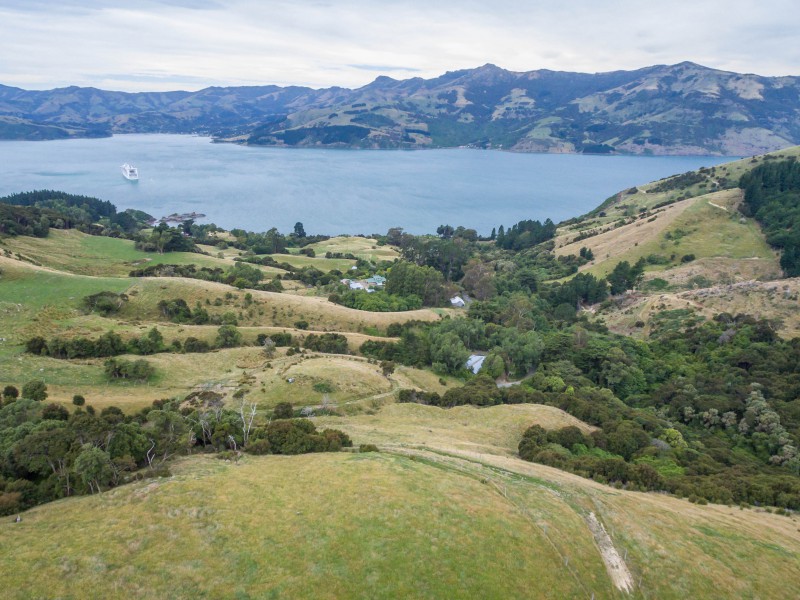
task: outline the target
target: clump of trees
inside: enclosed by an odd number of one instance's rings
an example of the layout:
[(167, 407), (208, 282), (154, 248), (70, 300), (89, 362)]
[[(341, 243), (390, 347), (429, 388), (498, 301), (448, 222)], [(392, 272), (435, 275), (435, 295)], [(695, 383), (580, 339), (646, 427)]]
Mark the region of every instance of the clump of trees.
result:
[[(169, 461), (175, 457), (196, 452), (215, 451), (227, 456), (240, 456), (242, 451), (254, 454), (294, 454), (337, 451), (353, 445), (346, 433), (334, 429), (318, 430), (309, 420), (288, 418), (269, 422), (259, 420), (252, 404), (243, 399), (237, 408), (226, 408), (223, 396), (209, 391), (195, 392), (184, 398), (158, 401), (137, 413), (127, 414), (116, 407), (107, 407), (100, 411), (76, 402), (72, 414), (59, 404), (44, 404), (44, 398), (34, 400), (34, 388), (28, 384), (22, 387), (29, 395), (16, 396), (7, 385), (0, 410), (0, 515), (12, 514), (41, 503), (78, 494), (97, 493), (136, 479), (169, 475)], [(125, 369), (121, 361), (115, 361), (117, 369)]]
[(167, 264), (153, 265), (140, 269), (134, 269), (129, 273), (129, 277), (182, 277), (228, 284), (242, 289), (246, 288), (264, 291), (272, 291), (279, 292), (283, 289), (279, 279), (274, 279), (270, 282), (262, 283), (265, 275), (262, 271), (243, 262), (236, 262), (234, 266), (227, 269), (204, 267), (198, 268), (193, 264), (187, 265)]
[(434, 268), (427, 266), (420, 266), (407, 261), (398, 261), (392, 266), (387, 275), (386, 292), (388, 294), (419, 301), (426, 306), (442, 306), (448, 298), (448, 291), (442, 274)]
[(336, 333), (324, 333), (322, 334), (309, 334), (305, 339), (303, 343), (304, 348), (318, 352), (336, 354), (349, 354), (348, 343), (346, 336)]
[(135, 245), (136, 249), (148, 252), (157, 252), (161, 254), (168, 252), (199, 252), (199, 250), (190, 236), (186, 235), (182, 228), (176, 227), (173, 228), (162, 222), (158, 225), (147, 235), (141, 235), (137, 237)]
[(139, 382), (144, 382), (151, 378), (155, 373), (154, 367), (144, 359), (130, 360), (111, 358), (104, 363), (105, 374), (111, 379), (121, 379)]
[(764, 163), (742, 176), (739, 183), (745, 194), (742, 210), (746, 215), (754, 217), (764, 228), (768, 243), (781, 251), (780, 263), (787, 277), (800, 276), (800, 201), (800, 163), (792, 156), (789, 160)]
[(334, 303), (354, 309), (375, 312), (399, 312), (419, 309), (424, 305), (420, 296), (412, 295), (404, 296), (380, 290), (368, 293), (362, 290), (347, 290), (342, 292), (335, 292), (329, 295), (328, 300)]
[[(28, 339), (25, 344), (26, 351), (31, 354), (61, 359), (105, 358), (124, 354), (147, 355), (166, 352), (206, 352), (216, 348), (229, 348), (245, 345), (240, 331), (233, 324), (223, 324), (217, 330), (217, 335), (213, 346), (206, 341), (192, 336), (187, 337), (182, 344), (177, 338), (169, 344), (165, 343), (163, 336), (157, 327), (153, 327), (144, 335), (125, 340), (114, 331), (108, 331), (95, 340), (83, 337), (69, 338), (54, 337), (49, 339), (39, 336)], [(277, 345), (285, 346), (291, 344), (291, 335), (277, 332), (271, 336)], [(258, 345), (264, 345), (262, 340)]]
[(103, 316), (109, 316), (120, 311), (128, 301), (129, 297), (123, 293), (117, 293), (109, 291), (103, 291), (98, 293), (87, 296), (82, 299), (81, 304), (84, 311), (88, 313), (97, 313)]
[(497, 232), (496, 243), (499, 248), (518, 251), (532, 247), (552, 239), (555, 235), (557, 227), (550, 219), (546, 219), (544, 224), (537, 220), (523, 220), (514, 225), (507, 230), (501, 225)]

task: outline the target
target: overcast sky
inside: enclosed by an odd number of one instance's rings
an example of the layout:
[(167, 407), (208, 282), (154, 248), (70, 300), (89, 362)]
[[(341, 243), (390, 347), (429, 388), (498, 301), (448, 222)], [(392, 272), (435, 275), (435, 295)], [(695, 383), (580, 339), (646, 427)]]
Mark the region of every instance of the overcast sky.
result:
[(476, 67), (488, 62), (517, 72), (538, 69), (596, 72), (690, 61), (725, 70), (772, 75), (800, 75), (800, 11), (796, 0), (531, 0), (527, 1), (481, 0), (261, 0), (134, 0), (129, 2), (53, 0), (0, 0), (0, 83), (31, 89), (78, 85), (128, 91), (198, 89), (211, 85), (250, 85), (263, 84), (358, 87), (383, 74), (398, 78), (437, 76), (449, 70)]

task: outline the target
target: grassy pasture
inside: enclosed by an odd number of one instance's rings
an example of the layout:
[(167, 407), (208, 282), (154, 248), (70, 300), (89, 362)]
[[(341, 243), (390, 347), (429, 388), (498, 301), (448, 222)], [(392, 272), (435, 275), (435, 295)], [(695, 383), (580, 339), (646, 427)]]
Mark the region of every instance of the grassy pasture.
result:
[(399, 258), (399, 254), (394, 247), (386, 245), (378, 247), (376, 239), (350, 236), (339, 236), (328, 240), (309, 245), (310, 248), (314, 249), (318, 256), (324, 256), (326, 252), (339, 253), (350, 253), (359, 258), (365, 259), (373, 262), (390, 261)]
[(56, 596), (63, 598), (103, 597), (240, 598), (470, 598), (577, 597), (581, 588), (573, 578), (564, 578), (559, 556), (547, 543), (540, 529), (495, 490), (476, 479), (406, 458), (379, 454), (341, 454), (291, 457), (249, 457), (236, 466), (206, 457), (178, 462), (173, 478), (133, 484), (98, 496), (56, 502), (27, 512), (21, 524), (1, 523), (0, 582), (12, 598)]
[(403, 446), (421, 446), (443, 449), (461, 448), (460, 449), (503, 454), (514, 453), (524, 430), (536, 422), (549, 429), (558, 428), (574, 425), (588, 433), (594, 429), (560, 409), (541, 405), (504, 405), (482, 408), (467, 405), (448, 409), (411, 403), (407, 404), (389, 404), (374, 414), (362, 414), (341, 419), (337, 417), (321, 417), (316, 420), (320, 426), (341, 428), (355, 439), (380, 445)]
[[(48, 238), (18, 237), (5, 239), (2, 246), (33, 260), (44, 266), (69, 273), (105, 277), (126, 277), (131, 270), (158, 264), (195, 264), (199, 267), (216, 267), (227, 268), (233, 265), (233, 261), (218, 258), (197, 253), (173, 252), (162, 254), (139, 251), (135, 249), (133, 241), (99, 236), (88, 235), (76, 230), (51, 230)], [(268, 267), (259, 267), (266, 273), (271, 274), (284, 272), (280, 270)]]
[[(720, 277), (743, 278), (737, 269), (747, 274), (758, 272), (761, 278), (778, 277), (780, 270), (775, 253), (767, 244), (757, 223), (751, 219), (742, 220), (737, 210), (742, 197), (740, 190), (727, 190), (686, 200), (662, 209), (653, 220), (643, 219), (596, 236), (557, 248), (558, 255), (577, 254), (583, 245), (593, 251), (596, 260), (580, 269), (598, 276), (606, 276), (620, 261), (627, 260), (632, 264), (640, 258), (655, 254), (668, 258), (674, 256), (670, 265), (649, 265), (646, 270), (656, 276), (678, 283), (688, 279), (683, 274), (691, 270), (693, 276)], [(681, 265), (680, 257), (694, 253), (698, 262)], [(717, 261), (712, 263), (715, 268), (703, 269), (703, 259), (725, 259), (727, 263)]]
[[(99, 495), (62, 500), (25, 512), (22, 523), (0, 522), (0, 582), (11, 598), (113, 596), (255, 598), (398, 598), (590, 598), (789, 598), (800, 583), (800, 533), (791, 518), (715, 505), (699, 506), (668, 496), (616, 490), (558, 470), (477, 449), (408, 449), (398, 453), (246, 457), (237, 465), (206, 457), (184, 458), (173, 465), (173, 477), (134, 483)], [(590, 512), (596, 514), (633, 574), (634, 590), (629, 595), (615, 590), (586, 519)]]
[(134, 280), (132, 290), (136, 290), (136, 295), (128, 304), (121, 315), (126, 318), (136, 318), (144, 320), (158, 320), (157, 304), (161, 299), (184, 298), (192, 307), (198, 301), (211, 312), (206, 300), (212, 303), (218, 298), (223, 299), (228, 292), (232, 293), (237, 299), (233, 304), (223, 305), (225, 310), (240, 312), (242, 299), (247, 292), (251, 293), (254, 301), (254, 312), (252, 317), (247, 317), (247, 311), (242, 312), (246, 317), (242, 324), (292, 328), (297, 321), (304, 320), (316, 331), (339, 331), (364, 332), (371, 328), (383, 331), (391, 323), (413, 320), (432, 321), (439, 319), (441, 314), (447, 314), (447, 309), (423, 309), (412, 311), (392, 313), (379, 313), (355, 310), (331, 303), (325, 298), (249, 290), (241, 291), (226, 285), (209, 282), (176, 278), (145, 278)]

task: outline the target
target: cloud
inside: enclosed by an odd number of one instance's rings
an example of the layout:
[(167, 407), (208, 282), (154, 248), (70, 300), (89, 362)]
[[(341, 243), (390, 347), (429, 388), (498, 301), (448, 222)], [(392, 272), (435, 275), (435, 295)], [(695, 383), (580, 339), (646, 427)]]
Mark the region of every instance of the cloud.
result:
[(399, 0), (380, 2), (361, 0), (310, 1), (306, 0), (140, 0), (132, 4), (100, 0), (49, 2), (37, 0), (0, 0), (0, 83), (38, 89), (67, 85), (90, 85), (135, 91), (145, 90), (196, 89), (209, 85), (280, 84), (359, 87), (381, 73), (429, 77), (490, 62), (518, 72), (541, 68), (589, 72), (630, 69), (689, 60), (717, 68), (770, 75), (800, 74), (800, 15), (792, 0), (775, 0), (762, 4), (749, 0), (674, 0), (657, 4), (631, 0), (572, 0), (559, 3), (517, 0), (490, 3), (474, 0)]
[(398, 71), (407, 72), (420, 72), (422, 69), (407, 67), (383, 65), (348, 64), (347, 67), (359, 70), (381, 72), (394, 72)]

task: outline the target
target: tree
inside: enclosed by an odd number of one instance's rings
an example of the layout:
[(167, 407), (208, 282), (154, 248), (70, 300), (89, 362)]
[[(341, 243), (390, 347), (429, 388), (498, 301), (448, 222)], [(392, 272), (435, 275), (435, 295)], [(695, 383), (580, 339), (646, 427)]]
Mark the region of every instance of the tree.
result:
[(496, 291), (494, 283), (494, 271), (491, 266), (478, 259), (473, 259), (467, 265), (464, 271), (464, 276), (462, 284), (472, 296), (478, 300), (486, 300), (495, 295)]
[(635, 287), (640, 283), (644, 273), (645, 259), (641, 258), (632, 267), (628, 261), (623, 261), (617, 264), (612, 272), (607, 276), (611, 289), (611, 294), (616, 295), (621, 294), (627, 290)]
[(547, 431), (539, 425), (533, 425), (524, 432), (518, 447), (518, 452), (521, 458), (528, 461), (533, 461), (534, 457), (547, 442)]
[(79, 407), (85, 405), (86, 400), (84, 396), (79, 394), (73, 395), (72, 402), (74, 405)]
[(380, 364), (383, 375), (388, 378), (395, 370), (395, 363), (392, 361), (382, 361)]
[(275, 353), (276, 346), (276, 342), (269, 337), (265, 337), (262, 346), (262, 350), (266, 358), (270, 359), (274, 357)]
[(443, 275), (432, 267), (421, 266), (405, 261), (399, 261), (392, 266), (388, 274), (386, 286), (386, 293), (402, 296), (416, 296), (421, 299), (424, 305), (431, 306), (439, 306), (445, 301), (446, 295)]
[(75, 460), (74, 467), (77, 475), (89, 489), (91, 493), (101, 492), (103, 486), (109, 485), (114, 473), (110, 455), (101, 449), (90, 444), (84, 444), (80, 453)]
[(299, 238), (304, 238), (306, 237), (306, 233), (302, 222), (297, 222), (294, 226), (294, 235)]
[(435, 366), (450, 373), (455, 373), (465, 368), (466, 362), (469, 356), (469, 352), (466, 348), (461, 340), (455, 333), (446, 333), (434, 336), (431, 341), (431, 358)]
[(15, 463), (30, 472), (45, 476), (52, 474), (58, 485), (58, 495), (63, 491), (63, 495), (68, 496), (73, 492), (70, 477), (72, 453), (70, 451), (75, 437), (66, 427), (64, 423), (59, 423), (55, 429), (37, 431), (28, 435), (14, 446), (13, 455)]
[(452, 237), (454, 233), (454, 228), (449, 225), (440, 225), (435, 232), (444, 239), (448, 239)]
[(231, 325), (222, 325), (218, 330), (216, 341), (216, 346), (220, 348), (228, 348), (235, 347), (241, 344), (242, 337), (241, 334), (235, 326)]
[(248, 443), (250, 434), (255, 416), (257, 411), (257, 405), (254, 403), (248, 403), (242, 396), (239, 412), (242, 434), (242, 446), (246, 447)]
[(50, 403), (43, 408), (42, 413), (42, 418), (45, 420), (52, 420), (67, 421), (69, 417), (69, 413), (64, 407), (59, 404), (54, 403)]
[(289, 419), (293, 418), (294, 414), (292, 405), (288, 402), (280, 402), (274, 407), (273, 412), (273, 419)]
[(48, 396), (47, 387), (44, 381), (38, 380), (30, 381), (24, 384), (21, 393), (22, 397), (37, 401), (44, 401)]
[(2, 396), (5, 401), (16, 400), (19, 396), (19, 391), (14, 385), (8, 385), (4, 387)]

